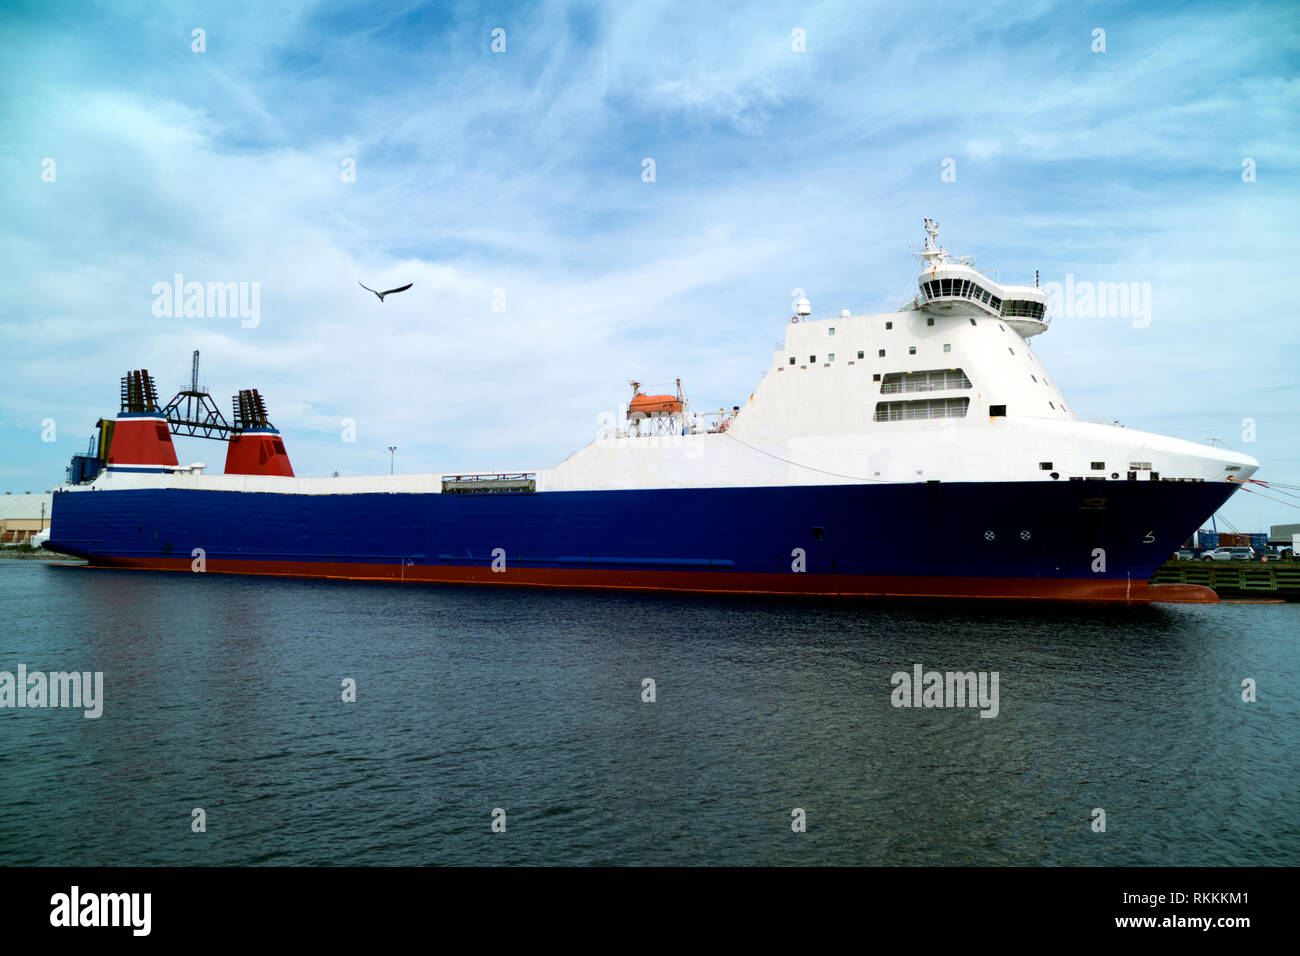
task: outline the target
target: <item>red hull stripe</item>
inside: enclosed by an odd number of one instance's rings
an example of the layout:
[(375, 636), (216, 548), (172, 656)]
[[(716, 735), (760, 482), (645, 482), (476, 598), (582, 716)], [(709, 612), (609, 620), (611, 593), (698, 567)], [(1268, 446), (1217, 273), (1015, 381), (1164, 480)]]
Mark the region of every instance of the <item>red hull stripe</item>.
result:
[[(1140, 602), (1213, 603), (1219, 599), (1213, 590), (1205, 586), (1122, 581), (1110, 579), (960, 578), (929, 576), (879, 576), (596, 569), (557, 569), (511, 568), (495, 573), (490, 568), (443, 565), (408, 566), (383, 564), (207, 559), (205, 572), (292, 577), (545, 587), (841, 597), (906, 597), (1023, 599)], [(191, 572), (190, 558), (94, 557), (90, 565)]]

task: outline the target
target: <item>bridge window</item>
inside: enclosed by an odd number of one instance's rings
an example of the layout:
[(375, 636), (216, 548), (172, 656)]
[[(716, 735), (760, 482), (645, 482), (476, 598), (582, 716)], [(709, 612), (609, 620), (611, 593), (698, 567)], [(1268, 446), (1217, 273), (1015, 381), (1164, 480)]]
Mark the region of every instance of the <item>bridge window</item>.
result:
[(1043, 318), (1045, 308), (1044, 304), (1026, 300), (1007, 300), (1002, 304), (1001, 313), (1004, 317), (1026, 317), (1039, 320)]

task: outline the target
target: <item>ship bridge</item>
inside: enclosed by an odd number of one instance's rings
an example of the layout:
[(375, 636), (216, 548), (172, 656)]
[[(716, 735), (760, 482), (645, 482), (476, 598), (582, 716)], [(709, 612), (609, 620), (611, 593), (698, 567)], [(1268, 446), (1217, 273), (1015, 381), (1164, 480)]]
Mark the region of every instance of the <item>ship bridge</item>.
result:
[(951, 257), (947, 250), (937, 245), (938, 224), (926, 218), (925, 225), (927, 237), (923, 251), (918, 254), (926, 264), (918, 280), (919, 292), (916, 305), (924, 311), (939, 314), (999, 318), (1026, 338), (1048, 329), (1045, 292), (1037, 286), (1003, 285), (975, 269), (973, 257)]

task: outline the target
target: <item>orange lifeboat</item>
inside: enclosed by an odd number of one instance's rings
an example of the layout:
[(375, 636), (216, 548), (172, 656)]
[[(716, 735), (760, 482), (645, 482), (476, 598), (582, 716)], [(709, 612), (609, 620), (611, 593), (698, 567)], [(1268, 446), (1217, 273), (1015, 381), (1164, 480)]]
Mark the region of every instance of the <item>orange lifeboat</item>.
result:
[(670, 394), (646, 395), (637, 391), (629, 404), (628, 416), (631, 420), (666, 416), (681, 413), (683, 405), (681, 398)]

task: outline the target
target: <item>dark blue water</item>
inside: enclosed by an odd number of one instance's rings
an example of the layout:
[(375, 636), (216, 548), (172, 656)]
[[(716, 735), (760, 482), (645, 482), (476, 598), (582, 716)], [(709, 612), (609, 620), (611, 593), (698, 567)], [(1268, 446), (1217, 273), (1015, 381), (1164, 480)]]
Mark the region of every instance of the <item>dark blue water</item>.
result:
[[(103, 670), (105, 713), (96, 721), (71, 710), (0, 710), (0, 865), (22, 864), (1300, 864), (1300, 682), (1298, 605), (1104, 608), (994, 604), (798, 602), (320, 582), (101, 570), (0, 560), (0, 668)], [(891, 706), (891, 675), (918, 662), (932, 669), (999, 671), (1000, 714), (983, 720), (971, 709), (902, 709)], [(1239, 687), (1246, 676), (1259, 682), (1259, 702), (1243, 704)], [(358, 702), (341, 702), (342, 679), (357, 681)], [(207, 812), (207, 833), (191, 833), (191, 810)], [(791, 810), (807, 812), (807, 833), (791, 832)], [(1091, 831), (1092, 808), (1107, 812), (1107, 832)], [(640, 700), (645, 677), (656, 680), (656, 702)], [(506, 833), (492, 833), (491, 814), (506, 811)]]

